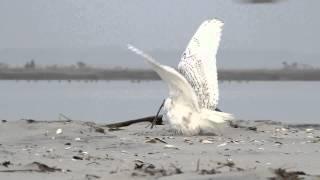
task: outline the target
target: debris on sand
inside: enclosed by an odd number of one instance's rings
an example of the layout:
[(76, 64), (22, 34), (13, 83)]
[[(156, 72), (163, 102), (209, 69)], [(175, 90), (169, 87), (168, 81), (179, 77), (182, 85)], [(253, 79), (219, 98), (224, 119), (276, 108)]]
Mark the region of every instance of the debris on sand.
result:
[(37, 120), (29, 119), (21, 119), (24, 120), (28, 123), (35, 123), (36, 121)]
[(86, 180), (91, 180), (100, 179), (101, 177), (96, 175), (90, 174), (86, 174), (85, 177)]
[(216, 174), (221, 173), (221, 172), (214, 169), (209, 170), (203, 169), (201, 169), (199, 173), (201, 175), (205, 175)]
[(275, 145), (281, 146), (280, 145), (284, 144), (282, 142), (278, 141), (274, 142), (275, 144)]
[(51, 172), (62, 171), (61, 169), (53, 167), (51, 167), (45, 164), (37, 162), (34, 162), (32, 163), (28, 166), (33, 167), (34, 167), (34, 170), (38, 172)]
[(231, 160), (233, 159), (227, 159), (227, 162), (226, 163), (220, 162), (217, 163), (218, 166), (217, 169), (221, 169), (225, 167), (228, 167), (229, 169), (229, 171), (244, 171), (244, 169), (239, 167), (236, 167), (235, 163)]
[(147, 141), (146, 139), (145, 143), (158, 143), (158, 142), (162, 143), (167, 144), (167, 142), (163, 140), (162, 140), (159, 138), (154, 138), (146, 137)]
[(284, 170), (286, 169), (279, 168), (277, 169), (275, 169), (274, 172), (276, 176), (277, 177), (273, 177), (269, 179), (272, 180), (297, 180), (304, 179), (298, 176), (304, 175), (308, 175), (305, 172), (301, 171), (289, 171), (291, 172)]
[(253, 126), (249, 127), (246, 129), (253, 131), (257, 131), (257, 127)]
[(189, 144), (190, 145), (194, 144), (193, 143), (193, 141), (192, 140), (188, 138), (184, 138), (184, 142)]
[(2, 166), (7, 167), (10, 165), (11, 165), (13, 164), (9, 161), (5, 161), (1, 163)]
[(116, 127), (111, 127), (107, 130), (111, 132), (114, 131), (119, 131), (124, 130), (124, 129)]
[(95, 127), (95, 132), (96, 132), (100, 133), (105, 134), (105, 130), (103, 128), (99, 127)]
[(232, 168), (236, 165), (235, 164), (233, 161), (229, 160), (228, 159), (227, 163), (218, 162), (217, 164), (220, 166), (217, 168), (228, 167)]
[[(48, 172), (61, 172), (62, 170), (62, 169), (54, 167), (51, 167), (43, 163), (37, 162), (32, 162), (34, 163), (27, 164), (24, 168), (20, 169), (1, 170), (0, 171), (1, 172), (13, 172), (11, 173), (16, 172), (39, 172), (43, 173)], [(70, 172), (70, 170), (68, 170), (66, 171)]]
[[(226, 171), (226, 172), (235, 171), (244, 171), (244, 169), (240, 168), (235, 166), (235, 164), (231, 159), (227, 159), (227, 162), (217, 162), (217, 166), (216, 168), (206, 169), (200, 169), (200, 158), (197, 162), (197, 165), (196, 172), (198, 172), (198, 174), (203, 175), (218, 174), (222, 173)], [(223, 169), (226, 167), (228, 169)]]
[(320, 143), (320, 136), (316, 136), (314, 140), (311, 141), (311, 143)]
[(257, 131), (257, 127), (255, 126), (251, 126), (241, 125), (242, 121), (237, 122), (235, 121), (230, 121), (229, 123), (230, 127), (235, 128), (240, 128), (249, 130), (253, 131)]
[[(177, 174), (181, 174), (183, 173), (181, 169), (172, 164), (171, 163), (171, 167), (173, 167), (173, 169), (166, 169), (162, 168), (158, 169), (155, 165), (148, 163), (146, 163), (140, 160), (135, 160), (135, 165), (134, 170), (138, 171), (138, 172), (134, 172), (130, 175), (133, 176), (145, 176), (145, 175), (161, 177), (164, 176), (169, 176)], [(137, 173), (139, 172), (142, 173), (142, 174)]]
[(83, 157), (77, 156), (73, 156), (72, 159), (75, 160), (83, 160)]

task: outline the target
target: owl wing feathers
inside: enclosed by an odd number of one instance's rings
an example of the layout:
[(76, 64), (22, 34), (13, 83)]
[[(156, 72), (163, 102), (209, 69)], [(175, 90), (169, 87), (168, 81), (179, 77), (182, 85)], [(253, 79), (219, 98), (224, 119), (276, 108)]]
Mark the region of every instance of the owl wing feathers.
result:
[(168, 66), (162, 65), (149, 55), (131, 45), (128, 45), (128, 49), (132, 51), (138, 55), (144, 58), (145, 60), (160, 77), (163, 81), (165, 81), (169, 88), (169, 96), (176, 104), (180, 104), (184, 106), (189, 107), (197, 111), (199, 111), (200, 110), (198, 104), (197, 98), (192, 88), (185, 78), (178, 72), (175, 69)]
[(178, 65), (178, 70), (185, 78), (189, 83), (193, 89), (197, 97), (198, 102), (200, 108), (215, 110), (217, 107), (219, 97), (218, 82), (217, 70), (216, 63), (216, 56), (220, 41), (223, 24), (223, 22), (217, 19), (211, 19), (203, 22), (198, 29), (194, 35), (191, 39), (184, 52)]

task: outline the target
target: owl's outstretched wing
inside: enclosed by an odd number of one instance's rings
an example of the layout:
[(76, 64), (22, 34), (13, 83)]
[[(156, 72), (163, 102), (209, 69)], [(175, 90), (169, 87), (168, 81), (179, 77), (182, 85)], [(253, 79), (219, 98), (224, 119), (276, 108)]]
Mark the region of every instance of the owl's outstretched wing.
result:
[(143, 57), (146, 61), (168, 86), (169, 88), (169, 96), (172, 100), (175, 103), (192, 108), (194, 110), (198, 111), (200, 110), (198, 105), (197, 98), (192, 88), (185, 78), (178, 72), (175, 69), (168, 66), (162, 65), (154, 60), (151, 56), (136, 48), (131, 45), (128, 45), (128, 49), (139, 55)]
[(216, 62), (216, 56), (220, 41), (223, 24), (223, 22), (217, 19), (213, 19), (211, 20), (207, 20), (202, 23), (190, 41), (185, 51), (182, 56), (178, 66), (178, 70), (186, 79), (192, 87), (197, 97), (198, 102), (200, 108), (215, 110), (217, 107), (219, 97), (218, 82)]

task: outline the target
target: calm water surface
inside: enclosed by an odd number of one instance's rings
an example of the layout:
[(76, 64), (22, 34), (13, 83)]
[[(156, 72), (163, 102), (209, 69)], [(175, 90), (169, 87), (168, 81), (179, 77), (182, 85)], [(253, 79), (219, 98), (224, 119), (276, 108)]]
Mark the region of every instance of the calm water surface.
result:
[[(24, 118), (28, 118), (48, 120), (54, 120), (59, 119), (59, 112), (73, 119), (90, 121), (111, 122), (132, 119), (155, 114), (162, 101), (167, 95), (167, 87), (160, 81), (151, 81), (136, 83), (128, 81), (118, 81), (80, 82), (72, 81), (71, 83), (64, 81), (33, 81), (29, 82), (25, 81), (0, 81), (0, 119), (13, 120), (18, 120)], [(320, 82), (251, 82), (247, 83), (231, 82), (222, 82), (220, 85), (220, 102), (219, 107), (224, 111), (233, 113), (239, 119), (259, 120), (266, 119), (295, 123), (320, 123), (318, 103), (320, 102)]]

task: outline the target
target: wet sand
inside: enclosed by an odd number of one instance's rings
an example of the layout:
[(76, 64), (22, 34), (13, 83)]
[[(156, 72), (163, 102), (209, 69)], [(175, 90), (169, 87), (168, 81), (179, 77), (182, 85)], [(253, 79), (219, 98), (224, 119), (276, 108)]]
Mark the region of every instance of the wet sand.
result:
[(103, 179), (236, 179), (320, 179), (320, 125), (287, 125), (270, 121), (238, 121), (231, 127), (226, 128), (221, 131), (222, 135), (216, 136), (204, 135), (191, 137), (178, 135), (171, 131), (168, 125), (159, 125), (152, 129), (146, 127), (149, 123), (141, 123), (118, 129), (110, 130), (102, 125), (90, 122), (72, 121), (29, 121), (22, 120), (18, 121), (0, 122), (0, 179), (33, 179), (37, 180), (48, 179), (82, 179), (86, 180)]

